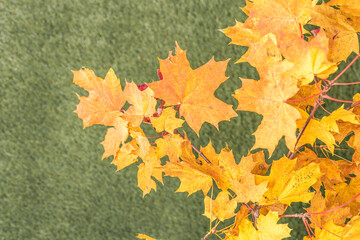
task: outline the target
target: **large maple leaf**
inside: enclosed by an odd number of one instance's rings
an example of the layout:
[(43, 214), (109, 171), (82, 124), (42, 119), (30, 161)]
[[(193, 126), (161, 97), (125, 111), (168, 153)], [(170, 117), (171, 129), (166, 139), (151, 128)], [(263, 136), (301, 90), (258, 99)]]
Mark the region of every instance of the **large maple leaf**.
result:
[[(296, 122), (301, 116), (298, 110), (286, 102), (286, 100), (298, 93), (297, 80), (293, 79), (287, 79), (281, 74), (290, 69), (293, 65), (287, 61), (269, 61), (267, 66), (262, 67), (258, 67), (258, 63), (256, 63), (260, 76), (260, 80), (242, 79), (242, 88), (235, 91), (234, 97), (238, 100), (239, 104), (237, 110), (250, 111), (263, 115), (261, 124), (255, 133), (255, 144), (253, 149), (260, 148), (264, 148), (268, 149), (271, 156), (280, 139), (285, 136), (286, 143), (289, 149), (293, 149), (296, 141)], [(272, 48), (274, 45), (270, 37), (263, 45), (264, 49)], [(252, 58), (250, 54), (249, 58)]]
[(155, 92), (155, 97), (165, 100), (165, 106), (177, 105), (181, 104), (179, 112), (180, 116), (183, 116), (191, 128), (198, 134), (203, 123), (207, 122), (217, 127), (219, 122), (225, 120), (230, 120), (230, 118), (238, 116), (231, 106), (214, 97), (214, 92), (227, 78), (225, 75), (226, 67), (229, 60), (216, 62), (213, 58), (206, 64), (194, 70), (191, 68), (186, 55), (186, 51), (182, 50), (176, 43), (176, 53), (174, 56), (170, 51), (168, 59), (159, 59), (160, 64), (160, 68), (163, 78), (162, 80), (148, 84), (148, 86)]

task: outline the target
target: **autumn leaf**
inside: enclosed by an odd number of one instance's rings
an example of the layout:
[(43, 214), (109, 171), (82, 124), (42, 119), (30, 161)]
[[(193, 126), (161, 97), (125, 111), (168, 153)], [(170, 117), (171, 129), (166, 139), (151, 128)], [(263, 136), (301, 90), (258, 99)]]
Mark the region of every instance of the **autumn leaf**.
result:
[(311, 13), (311, 24), (320, 26), (326, 29), (326, 34), (329, 39), (329, 45), (330, 51), (328, 56), (331, 61), (335, 62), (346, 61), (351, 52), (359, 53), (359, 42), (357, 32), (360, 32), (360, 17), (351, 15), (326, 5), (319, 5), (314, 7)]
[[(350, 200), (359, 193), (360, 185), (360, 177), (356, 177), (351, 179), (350, 183), (345, 183), (345, 182), (338, 184), (334, 187), (334, 191), (327, 191), (326, 193), (326, 197), (330, 203), (334, 206), (339, 206), (349, 201)], [(358, 214), (360, 207), (360, 198), (356, 198), (356, 199), (349, 203), (347, 206), (351, 207), (350, 208), (351, 213), (353, 216)]]
[[(297, 146), (297, 148), (302, 146), (306, 144), (311, 144), (312, 146), (315, 142), (317, 138), (318, 139), (325, 143), (329, 150), (333, 153), (336, 144), (334, 136), (330, 133), (325, 125), (319, 121), (315, 119), (311, 119), (308, 124), (305, 130), (299, 140)], [(297, 120), (296, 122), (299, 129), (302, 129), (306, 122), (309, 116), (305, 111), (299, 109), (300, 112), (302, 116), (302, 119)]]
[[(291, 105), (302, 109), (305, 110), (307, 106), (314, 106), (316, 101), (317, 101), (317, 93), (319, 96), (319, 90), (316, 86), (315, 84), (313, 85), (302, 85), (299, 89), (299, 90), (295, 95), (290, 98), (288, 103)], [(297, 101), (292, 101), (295, 100), (301, 100), (299, 99), (303, 99), (305, 100)]]
[(149, 88), (144, 89), (142, 91), (138, 89), (137, 85), (133, 82), (129, 83), (127, 81), (125, 86), (124, 93), (126, 97), (127, 102), (132, 105), (126, 111), (122, 117), (129, 122), (133, 123), (136, 127), (140, 125), (144, 117), (150, 117), (156, 112), (155, 108), (156, 104), (156, 100), (155, 100), (153, 91)]
[(341, 173), (340, 165), (348, 163), (348, 161), (340, 160), (336, 161), (328, 158), (321, 158), (317, 156), (315, 152), (305, 147), (305, 150), (295, 155), (297, 160), (295, 169), (297, 170), (309, 165), (311, 163), (315, 163), (319, 165), (321, 173), (324, 173), (312, 187), (319, 192), (322, 185), (328, 190), (334, 190), (333, 187), (337, 184), (341, 183), (345, 181), (345, 177)]
[(337, 123), (337, 121), (341, 120), (345, 122), (349, 122), (355, 124), (359, 124), (359, 122), (356, 118), (356, 115), (350, 111), (345, 109), (344, 108), (343, 104), (341, 107), (334, 111), (328, 116), (324, 116), (321, 120), (320, 123), (321, 123), (326, 127), (328, 131), (339, 133), (339, 129)]
[(119, 80), (111, 68), (104, 79), (103, 79), (96, 76), (93, 71), (85, 68), (78, 71), (73, 71), (74, 77), (73, 82), (89, 92), (89, 97), (78, 97), (80, 101), (75, 112), (83, 122), (84, 128), (88, 127), (94, 124), (102, 124), (108, 126), (114, 126), (116, 119), (122, 115), (120, 111), (126, 100), (121, 87)]
[[(335, 224), (333, 222), (331, 219), (324, 225), (323, 224), (322, 228), (318, 227), (315, 227), (315, 238), (311, 238), (314, 240), (340, 240), (338, 239), (345, 240), (355, 240), (359, 238), (360, 234), (360, 216), (354, 216), (348, 223), (345, 227), (342, 227)], [(305, 236), (304, 240), (309, 240), (310, 238)]]
[(237, 202), (233, 199), (229, 199), (229, 193), (224, 191), (221, 191), (217, 196), (215, 200), (212, 200), (210, 197), (206, 196), (204, 200), (205, 209), (205, 213), (203, 215), (207, 217), (212, 221), (218, 219), (221, 221), (231, 218), (235, 216), (234, 212), (237, 206)]
[[(334, 223), (339, 226), (345, 226), (346, 219), (351, 218), (350, 208), (349, 206), (345, 206), (341, 208), (340, 208), (335, 211), (332, 211), (325, 214), (317, 214), (311, 215), (313, 221), (310, 225), (315, 228), (316, 226), (315, 221), (318, 225), (323, 226), (331, 219), (333, 223)], [(315, 195), (311, 201), (311, 206), (307, 208), (305, 208), (308, 213), (320, 213), (333, 208), (337, 207), (336, 205), (334, 206), (332, 202), (327, 198), (323, 197), (321, 191), (317, 191)]]
[(325, 34), (324, 30), (321, 29), (317, 35), (307, 42), (296, 34), (291, 34), (282, 32), (278, 38), (278, 44), (282, 55), (290, 62), (294, 63), (294, 67), (288, 71), (288, 75), (298, 80), (301, 85), (305, 85), (311, 83), (314, 79), (315, 76), (324, 79), (328, 78), (330, 74), (336, 72), (337, 68), (337, 63), (332, 62), (328, 60), (329, 47), (328, 46), (328, 39)]
[(156, 151), (155, 147), (151, 147), (146, 157), (142, 159), (143, 161), (144, 162), (139, 165), (138, 166), (138, 184), (139, 188), (143, 191), (143, 197), (147, 194), (153, 189), (156, 191), (156, 182), (151, 178), (153, 177), (162, 183), (163, 182), (162, 177), (162, 173), (160, 161), (157, 157), (156, 155)]
[(115, 119), (115, 122), (114, 127), (108, 129), (103, 142), (101, 143), (104, 147), (104, 152), (102, 158), (103, 159), (112, 155), (115, 155), (121, 143), (124, 143), (128, 136), (129, 136), (128, 129), (128, 122), (119, 117)]
[(170, 51), (168, 59), (159, 59), (160, 65), (160, 70), (163, 76), (163, 80), (147, 84), (154, 91), (155, 97), (165, 100), (165, 106), (180, 105), (179, 113), (179, 117), (183, 116), (191, 128), (198, 134), (203, 123), (207, 122), (217, 127), (220, 121), (229, 120), (233, 117), (238, 116), (231, 106), (214, 97), (214, 91), (227, 79), (225, 73), (228, 60), (217, 62), (213, 59), (204, 65), (194, 70), (191, 68), (186, 56), (186, 51), (182, 50), (176, 43), (176, 53), (174, 57)]
[(179, 161), (180, 153), (180, 147), (183, 142), (188, 141), (177, 134), (171, 135), (172, 134), (168, 134), (158, 139), (155, 142), (157, 146), (156, 152), (159, 159), (167, 155), (169, 157), (170, 161), (177, 162)]
[(135, 139), (133, 139), (133, 140), (129, 142), (122, 145), (117, 152), (112, 162), (112, 164), (116, 165), (117, 166), (117, 170), (115, 171), (118, 171), (134, 163), (138, 160), (138, 154), (135, 152), (138, 150), (138, 146)]
[(259, 202), (262, 205), (266, 205), (278, 202), (283, 203), (289, 205), (294, 201), (299, 202), (307, 202), (311, 200), (314, 195), (314, 193), (309, 192), (308, 189), (320, 178), (322, 174), (318, 165), (319, 164), (312, 163), (305, 167), (295, 171), (296, 160), (291, 160), (283, 156), (280, 160), (274, 161), (271, 170), (270, 175), (268, 176), (257, 177), (258, 181), (268, 181), (268, 186), (269, 190), (264, 194), (264, 198)]
[(157, 240), (155, 239), (150, 237), (144, 234), (138, 233), (138, 235), (136, 236), (138, 239), (151, 240)]
[(160, 116), (161, 117), (152, 117), (151, 119), (151, 123), (158, 133), (159, 132), (165, 131), (169, 133), (173, 133), (175, 129), (181, 127), (184, 122), (184, 120), (175, 117), (176, 113), (176, 112), (173, 108), (169, 107), (171, 108), (165, 108), (162, 112)]
[(339, 8), (344, 12), (351, 14), (355, 16), (359, 16), (360, 18), (360, 4), (359, 0), (332, 0), (328, 2), (325, 4), (335, 6)]
[(254, 1), (247, 0), (246, 5), (242, 10), (249, 16), (243, 25), (246, 27), (255, 29), (260, 32), (261, 36), (263, 36), (269, 33), (276, 33), (280, 31), (297, 34), (299, 36), (306, 31), (303, 27), (310, 19), (310, 12), (311, 2), (307, 0), (290, 1), (276, 0), (272, 1), (264, 0), (258, 1)]
[(231, 190), (235, 192), (237, 196), (236, 199), (239, 202), (259, 202), (263, 198), (263, 194), (269, 189), (267, 187), (268, 183), (266, 180), (260, 183), (256, 183), (255, 174), (261, 174), (265, 175), (266, 171), (268, 167), (266, 163), (265, 164), (264, 153), (260, 152), (253, 154), (248, 154), (248, 156), (242, 158), (239, 164), (236, 167), (235, 161), (233, 157), (224, 157), (224, 151), (222, 151), (220, 164), (225, 170), (225, 175), (228, 168), (230, 172), (239, 171), (232, 176)]
[(278, 240), (290, 237), (290, 233), (291, 229), (285, 224), (278, 224), (279, 218), (277, 213), (270, 211), (266, 216), (260, 215), (257, 221), (257, 226), (258, 230), (254, 229), (252, 222), (245, 218), (242, 220), (238, 227), (239, 231), (237, 236), (231, 236), (225, 240), (265, 240), (263, 239), (270, 240)]
[(186, 141), (179, 146), (181, 147), (180, 156), (182, 160), (181, 162), (172, 162), (174, 161), (167, 162), (163, 169), (166, 175), (179, 178), (181, 182), (180, 186), (177, 192), (188, 192), (190, 195), (195, 192), (200, 190), (204, 193), (205, 197), (212, 185), (213, 178), (216, 183), (218, 187), (224, 191), (226, 191), (231, 186), (230, 180), (227, 179), (223, 169), (219, 165), (219, 159), (215, 151), (210, 142), (206, 148), (201, 148), (201, 152), (209, 159), (211, 163), (207, 162), (199, 156), (199, 158), (195, 158), (194, 154), (192, 152), (191, 142)]
[[(293, 65), (285, 61), (282, 61), (270, 67), (267, 71), (259, 72), (260, 80), (242, 79), (242, 88), (235, 91), (234, 97), (238, 100), (239, 104), (237, 110), (255, 112), (263, 116), (262, 122), (255, 133), (255, 144), (252, 149), (261, 148), (267, 148), (271, 156), (272, 154), (278, 144), (279, 140), (284, 136), (287, 145), (289, 149), (293, 149), (296, 141), (296, 120), (300, 118), (301, 116), (297, 109), (287, 103), (286, 100), (295, 95), (298, 91), (297, 82), (290, 79), (285, 79), (281, 74), (290, 68)], [(276, 132), (272, 130), (276, 128)]]

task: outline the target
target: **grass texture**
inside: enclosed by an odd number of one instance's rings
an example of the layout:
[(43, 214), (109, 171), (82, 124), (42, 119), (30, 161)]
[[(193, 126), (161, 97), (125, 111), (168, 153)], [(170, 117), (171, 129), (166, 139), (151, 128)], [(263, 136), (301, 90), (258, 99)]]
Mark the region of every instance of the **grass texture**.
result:
[[(216, 92), (216, 96), (228, 103), (237, 106), (237, 101), (230, 95), (242, 85), (239, 77), (249, 78), (258, 77), (256, 71), (247, 64), (233, 64), (247, 50), (241, 46), (227, 45), (230, 40), (217, 30), (235, 24), (235, 19), (243, 21), (245, 16), (238, 7), (245, 3), (233, 0), (205, 0), (189, 1), (167, 0), (122, 0), (118, 1), (86, 0), (56, 0), (41, 1), (18, 0), (0, 2), (0, 87), (1, 107), (0, 130), (0, 239), (88, 239), (134, 239), (138, 232), (160, 239), (200, 239), (208, 230), (209, 221), (202, 215), (204, 208), (201, 192), (188, 196), (183, 193), (173, 193), (179, 185), (179, 180), (166, 177), (164, 186), (159, 185), (156, 193), (152, 192), (143, 199), (136, 179), (137, 169), (136, 164), (116, 173), (115, 166), (110, 164), (111, 159), (101, 160), (103, 149), (100, 143), (104, 137), (107, 128), (97, 125), (83, 130), (82, 123), (74, 112), (78, 100), (74, 92), (85, 93), (72, 83), (72, 70), (77, 70), (84, 66), (94, 70), (98, 76), (104, 77), (109, 68), (113, 68), (120, 79), (134, 80), (137, 84), (157, 80), (158, 57), (166, 58), (169, 50), (174, 50), (175, 42), (188, 51), (188, 57), (192, 67), (196, 68), (204, 64), (214, 55), (217, 61), (231, 58), (227, 72), (230, 77)], [(220, 131), (206, 123), (200, 131), (201, 140), (193, 133), (188, 134), (196, 145), (207, 145), (210, 139), (218, 150), (228, 142), (238, 161), (254, 144), (253, 134), (261, 120), (261, 116), (255, 113), (239, 112), (239, 116), (228, 122), (220, 122)], [(359, 91), (359, 86), (341, 87), (330, 96), (349, 99), (349, 95)], [(359, 62), (346, 73), (342, 80), (359, 79)], [(292, 233), (295, 239), (302, 239), (297, 230), (303, 230), (298, 219), (290, 219), (290, 228), (298, 227)], [(282, 155), (276, 154), (275, 160)]]

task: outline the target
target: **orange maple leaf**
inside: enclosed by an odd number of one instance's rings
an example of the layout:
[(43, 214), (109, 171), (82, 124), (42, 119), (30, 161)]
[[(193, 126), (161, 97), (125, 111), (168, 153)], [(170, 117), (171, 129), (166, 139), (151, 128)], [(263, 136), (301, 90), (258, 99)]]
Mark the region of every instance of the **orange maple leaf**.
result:
[(79, 96), (78, 97), (80, 101), (75, 111), (83, 122), (84, 128), (88, 127), (94, 124), (102, 124), (108, 126), (114, 126), (116, 118), (122, 115), (120, 111), (126, 101), (119, 80), (111, 68), (104, 79), (96, 76), (93, 71), (85, 68), (78, 71), (73, 71), (74, 77), (73, 82), (89, 92), (89, 97)]
[(214, 97), (214, 92), (227, 78), (225, 75), (226, 67), (229, 60), (217, 62), (212, 58), (208, 63), (194, 70), (191, 68), (186, 56), (186, 51), (182, 50), (176, 42), (176, 53), (174, 57), (170, 51), (168, 59), (159, 59), (160, 65), (160, 69), (164, 79), (147, 85), (154, 91), (156, 97), (163, 99), (165, 102), (165, 106), (180, 105), (179, 115), (184, 117), (189, 126), (198, 134), (203, 123), (207, 122), (217, 127), (219, 122), (225, 120), (230, 120), (230, 118), (238, 116), (231, 106)]

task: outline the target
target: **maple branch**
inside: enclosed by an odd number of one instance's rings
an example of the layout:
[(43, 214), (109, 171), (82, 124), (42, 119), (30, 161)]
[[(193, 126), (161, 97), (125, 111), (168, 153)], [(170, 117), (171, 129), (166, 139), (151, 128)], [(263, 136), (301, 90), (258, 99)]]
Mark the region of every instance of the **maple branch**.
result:
[(353, 85), (360, 84), (360, 82), (353, 82), (349, 83), (335, 83), (332, 85)]
[(216, 228), (218, 224), (215, 226), (213, 226), (215, 227), (210, 230), (212, 231), (210, 231), (202, 238), (200, 239), (203, 240), (207, 239), (210, 235), (215, 234), (219, 231), (216, 230)]
[(327, 95), (322, 96), (327, 99), (339, 102), (350, 103), (354, 103), (354, 101), (342, 100), (333, 98)]

